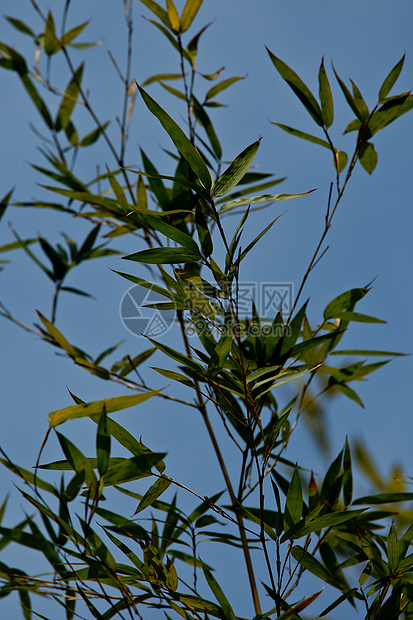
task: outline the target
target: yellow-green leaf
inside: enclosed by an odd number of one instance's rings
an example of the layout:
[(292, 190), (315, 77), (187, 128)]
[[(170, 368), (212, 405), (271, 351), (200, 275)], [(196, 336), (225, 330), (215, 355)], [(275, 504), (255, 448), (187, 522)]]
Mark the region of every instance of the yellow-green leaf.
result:
[(57, 426), (71, 419), (76, 419), (102, 413), (104, 408), (107, 414), (137, 405), (145, 401), (159, 393), (159, 390), (148, 392), (144, 394), (120, 396), (93, 402), (70, 406), (63, 409), (51, 412), (48, 416), (48, 420), (51, 427)]

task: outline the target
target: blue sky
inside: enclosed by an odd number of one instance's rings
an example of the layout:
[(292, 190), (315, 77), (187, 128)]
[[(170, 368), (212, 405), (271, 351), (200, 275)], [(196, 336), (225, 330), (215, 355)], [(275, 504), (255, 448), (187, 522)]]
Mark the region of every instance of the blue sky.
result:
[[(264, 46), (284, 60), (317, 93), (317, 72), (323, 55), (333, 91), (336, 119), (332, 132), (338, 146), (349, 152), (355, 135), (341, 136), (352, 115), (332, 74), (331, 61), (346, 84), (352, 77), (369, 105), (374, 105), (382, 80), (405, 52), (407, 62), (394, 92), (404, 92), (413, 88), (413, 8), (410, 1), (387, 2), (279, 2), (275, 0), (205, 0), (196, 22), (199, 28), (213, 20), (199, 48), (199, 71), (207, 74), (225, 65), (223, 77), (246, 76), (218, 99), (229, 106), (212, 113), (227, 161), (259, 137), (263, 139), (255, 162), (262, 171), (288, 177), (279, 191), (295, 193), (317, 188), (310, 196), (259, 212), (247, 231), (250, 239), (276, 215), (285, 212), (268, 237), (255, 250), (242, 276), (248, 281), (291, 281), (297, 287), (322, 231), (329, 185), (334, 176), (328, 151), (290, 136), (270, 123), (274, 120), (315, 134), (314, 123), (272, 66)], [(386, 325), (356, 325), (345, 341), (346, 347), (412, 352), (411, 232), (412, 228), (411, 185), (413, 113), (409, 113), (378, 134), (375, 144), (380, 160), (371, 178), (361, 167), (355, 171), (326, 243), (331, 247), (309, 279), (302, 299), (310, 298), (310, 318), (316, 323), (328, 301), (347, 289), (366, 285), (377, 276), (371, 291), (360, 304), (359, 311), (386, 319)], [(122, 393), (120, 389), (96, 380), (55, 355), (44, 343), (3, 319), (0, 323), (2, 346), (2, 445), (13, 460), (26, 467), (32, 466), (47, 426), (47, 413), (72, 403), (65, 386), (87, 401)], [(394, 360), (358, 388), (365, 410), (343, 397), (333, 401), (328, 415), (333, 446), (332, 456), (340, 450), (346, 437), (365, 439), (383, 475), (397, 462), (405, 474), (412, 476), (411, 437), (411, 356)], [(68, 296), (61, 298), (57, 325), (69, 340), (96, 355), (117, 341), (125, 340), (121, 352), (135, 354), (147, 346), (124, 329), (119, 317), (119, 304), (129, 285), (107, 269), (128, 270), (115, 258), (80, 267), (67, 284), (91, 290), (96, 301)], [(207, 495), (215, 491), (218, 474), (208, 445), (203, 443), (201, 422), (188, 411), (163, 410), (156, 402), (143, 413), (119, 413), (118, 421), (127, 425), (154, 450), (164, 450), (172, 438), (178, 450), (171, 450), (167, 461), (170, 474)], [(1, 77), (0, 127), (3, 147), (1, 196), (15, 186), (15, 198), (20, 201), (46, 195), (35, 185), (42, 181), (27, 162), (42, 163), (30, 122), (42, 128), (15, 75), (2, 70)], [(126, 39), (121, 4), (94, 0), (72, 4), (70, 27), (93, 17), (83, 39), (103, 39), (104, 45), (89, 52), (84, 80), (102, 120), (119, 115), (121, 100), (120, 84), (106, 52), (109, 48), (122, 66), (125, 57)], [(34, 308), (50, 314), (52, 286), (23, 253), (12, 253), (10, 265), (1, 274), (1, 301), (27, 325), (35, 320)], [(149, 12), (136, 1), (134, 8), (135, 17), (133, 74), (140, 83), (152, 74), (178, 71), (176, 59), (158, 31), (141, 17)], [(31, 237), (40, 232), (54, 242), (62, 230), (79, 238), (86, 236), (88, 228), (52, 212), (10, 209), (1, 222), (0, 246), (13, 240), (7, 226), (10, 221), (22, 237)], [(137, 101), (127, 159), (131, 165), (138, 165), (140, 145), (166, 174), (170, 161), (160, 150), (172, 145), (141, 102)], [(0, 21), (0, 40), (23, 51), (32, 62), (35, 52), (30, 40)], [(41, 28), (28, 1), (0, 3), (2, 13), (21, 18), (36, 30)], [(305, 466), (324, 462), (303, 431), (298, 433), (293, 446)], [(87, 453), (94, 445), (87, 421), (67, 424), (63, 432), (74, 438)], [(157, 84), (147, 89), (176, 120), (184, 118), (184, 109)], [(21, 518), (21, 502), (7, 473), (0, 478), (1, 495), (11, 490), (9, 524)], [(93, 174), (95, 161), (86, 154), (78, 160), (86, 175)], [(222, 583), (236, 591), (228, 566)], [(51, 460), (61, 455), (52, 441), (46, 456)], [(78, 110), (79, 127), (87, 126), (86, 116)], [(165, 363), (158, 352), (153, 365)], [(166, 385), (156, 377), (150, 378), (154, 385)], [(84, 54), (76, 52), (73, 57), (78, 64)], [(199, 79), (200, 92), (210, 86)], [(2, 599), (0, 605), (7, 609), (10, 599)], [(100, 161), (113, 165), (106, 153)], [(112, 122), (112, 135), (116, 137), (116, 122)], [(63, 68), (57, 65), (56, 80)], [(52, 4), (59, 10), (62, 2)]]

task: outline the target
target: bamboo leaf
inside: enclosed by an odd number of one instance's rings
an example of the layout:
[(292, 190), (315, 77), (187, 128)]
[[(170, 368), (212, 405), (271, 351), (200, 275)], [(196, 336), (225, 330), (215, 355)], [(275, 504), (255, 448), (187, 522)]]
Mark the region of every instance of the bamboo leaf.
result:
[(227, 194), (229, 192), (235, 187), (248, 171), (254, 159), (259, 147), (260, 140), (257, 140), (241, 152), (233, 161), (230, 165), (221, 175), (216, 182), (213, 187), (214, 196), (217, 197)]
[(324, 64), (324, 58), (323, 58), (320, 66), (318, 78), (319, 82), (319, 97), (321, 105), (321, 109), (323, 121), (326, 128), (330, 127), (332, 125), (334, 118), (334, 108), (332, 95), (330, 86), (325, 69)]
[(201, 183), (207, 190), (211, 189), (212, 181), (210, 173), (201, 156), (184, 133), (171, 117), (137, 84), (142, 97), (149, 111), (156, 116), (174, 143), (176, 147), (181, 154), (188, 162), (191, 168), (198, 177)]
[(247, 205), (251, 205), (263, 203), (271, 203), (288, 200), (305, 196), (316, 190), (310, 190), (305, 192), (296, 194), (277, 194), (273, 195), (269, 194), (265, 194), (260, 196), (256, 196), (236, 199), (223, 204), (219, 211), (221, 213), (226, 213), (226, 212), (239, 207)]
[(301, 564), (306, 569), (320, 579), (336, 588), (341, 589), (339, 585), (329, 571), (314, 557), (307, 551), (296, 544), (292, 549), (291, 552), (295, 560)]
[(192, 24), (193, 20), (194, 20), (199, 9), (202, 4), (202, 0), (187, 0), (181, 15), (180, 21), (180, 25), (181, 33), (186, 32)]
[(378, 158), (377, 152), (375, 150), (373, 143), (369, 142), (362, 142), (360, 145), (358, 155), (360, 163), (365, 170), (370, 174), (373, 172), (377, 164)]
[(73, 76), (67, 87), (57, 114), (55, 124), (55, 128), (57, 132), (61, 129), (66, 129), (68, 126), (72, 112), (77, 101), (81, 84), (84, 65), (82, 63), (73, 75)]
[(327, 141), (312, 135), (293, 128), (289, 126), (280, 123), (274, 122), (271, 123), (279, 127), (288, 133), (294, 136), (308, 141), (317, 144), (326, 148), (331, 149), (330, 145)]
[(153, 0), (139, 0), (143, 4), (153, 12), (167, 28), (170, 28), (170, 24), (167, 12), (157, 3)]
[(105, 407), (103, 408), (98, 425), (96, 442), (97, 454), (97, 467), (100, 476), (103, 476), (107, 471), (109, 464), (111, 442), (107, 415)]
[(387, 545), (388, 565), (391, 572), (393, 572), (397, 568), (399, 560), (399, 542), (397, 532), (393, 521), (391, 525), (389, 533), (387, 540)]
[(382, 504), (398, 502), (413, 501), (413, 493), (402, 492), (400, 493), (380, 493), (376, 495), (366, 496), (357, 499), (353, 501), (353, 505)]
[(175, 6), (173, 2), (173, 0), (166, 0), (167, 13), (170, 26), (175, 33), (181, 32), (180, 31), (180, 22), (179, 15)]
[(240, 80), (242, 80), (245, 78), (237, 76), (237, 77), (228, 78), (218, 83), (212, 87), (208, 90), (205, 96), (205, 101), (208, 101), (213, 98), (218, 94), (233, 84)]
[(171, 485), (171, 481), (169, 479), (161, 477), (151, 486), (142, 498), (134, 514), (135, 515), (143, 510), (147, 507), (152, 505), (164, 492)]
[(267, 48), (271, 60), (277, 70), (299, 99), (312, 117), (319, 126), (323, 126), (323, 121), (322, 112), (320, 107), (310, 90), (297, 74), (280, 59), (277, 57)]
[(357, 104), (347, 87), (338, 75), (334, 67), (333, 68), (334, 72), (337, 80), (344, 95), (348, 104), (358, 119), (363, 123), (364, 121), (363, 115), (359, 109)]
[(323, 314), (325, 320), (336, 318), (336, 314), (341, 312), (350, 310), (352, 311), (356, 303), (366, 295), (368, 291), (368, 288), (364, 288), (352, 289), (346, 292), (341, 294), (332, 300), (326, 307)]
[(217, 581), (207, 566), (207, 565), (202, 562), (202, 566), (205, 577), (208, 584), (216, 599), (221, 607), (225, 620), (236, 620), (236, 617), (229, 602)]
[(93, 402), (70, 406), (60, 410), (49, 413), (48, 420), (51, 428), (57, 426), (71, 419), (77, 419), (83, 417), (89, 417), (97, 414), (101, 414), (104, 407), (107, 414), (137, 405), (156, 395), (160, 391), (151, 391), (143, 394), (120, 396)]
[(146, 214), (141, 214), (142, 219), (154, 229), (187, 249), (190, 253), (199, 254), (199, 248), (193, 238), (186, 234), (176, 227), (166, 223), (159, 218), (156, 218)]
[(300, 476), (297, 466), (294, 470), (289, 487), (285, 505), (284, 518), (284, 526), (286, 530), (288, 530), (301, 520), (303, 505), (303, 496)]
[(38, 316), (49, 333), (52, 337), (66, 352), (72, 358), (76, 357), (76, 350), (66, 339), (56, 327), (53, 323), (52, 323), (38, 311), (37, 312)]
[(404, 63), (405, 57), (405, 53), (400, 60), (393, 68), (387, 76), (380, 88), (378, 97), (380, 102), (387, 97), (397, 80), (402, 70)]
[(109, 468), (106, 473), (104, 479), (104, 486), (112, 486), (121, 484), (152, 475), (151, 474), (150, 469), (157, 465), (166, 455), (165, 453), (161, 453), (149, 452), (151, 453), (141, 455), (128, 459), (124, 459), (120, 462)]
[(223, 368), (231, 350), (232, 344), (232, 330), (230, 325), (227, 325), (225, 329), (221, 335), (219, 340), (215, 347), (210, 359), (208, 366), (208, 373), (210, 377), (215, 377)]
[(148, 264), (164, 264), (187, 263), (197, 262), (201, 258), (199, 253), (195, 254), (184, 247), (161, 247), (153, 249), (144, 250), (122, 257), (123, 259)]

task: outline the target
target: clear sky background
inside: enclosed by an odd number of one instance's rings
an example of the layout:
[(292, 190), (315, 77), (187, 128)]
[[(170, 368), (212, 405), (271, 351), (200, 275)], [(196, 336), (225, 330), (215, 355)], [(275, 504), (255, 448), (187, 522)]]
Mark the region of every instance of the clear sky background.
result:
[[(332, 132), (336, 145), (351, 153), (355, 134), (340, 135), (353, 116), (332, 74), (331, 60), (343, 80), (354, 79), (369, 106), (375, 105), (379, 88), (390, 69), (406, 53), (405, 67), (393, 93), (413, 89), (413, 6), (410, 0), (357, 2), (250, 0), (205, 0), (195, 23), (199, 28), (213, 20), (199, 47), (199, 72), (208, 73), (226, 66), (222, 77), (247, 76), (218, 98), (229, 107), (210, 112), (227, 161), (259, 137), (263, 139), (255, 162), (261, 171), (288, 177), (279, 190), (292, 193), (318, 188), (309, 197), (270, 207), (250, 219), (247, 237), (251, 239), (277, 214), (286, 212), (244, 266), (243, 280), (293, 282), (297, 289), (322, 231), (330, 181), (334, 180), (329, 151), (285, 134), (269, 122), (276, 121), (316, 134), (315, 124), (275, 70), (265, 50), (265, 45), (295, 70), (314, 92), (318, 91), (317, 73), (323, 55), (333, 91), (336, 118)], [(371, 178), (361, 167), (355, 170), (327, 241), (331, 247), (306, 284), (303, 300), (310, 297), (309, 316), (315, 325), (328, 301), (343, 291), (375, 281), (372, 290), (358, 306), (359, 311), (386, 319), (387, 325), (354, 325), (343, 343), (344, 347), (412, 352), (412, 205), (411, 196), (413, 116), (411, 112), (378, 134), (374, 142), (379, 156), (378, 165)], [(57, 356), (48, 345), (1, 319), (1, 445), (15, 462), (29, 468), (34, 464), (47, 426), (47, 414), (72, 403), (66, 388), (89, 401), (125, 392), (99, 380)], [(344, 397), (333, 400), (327, 417), (333, 447), (330, 459), (341, 449), (346, 437), (365, 439), (384, 477), (396, 463), (407, 476), (413, 476), (411, 391), (412, 357), (398, 358), (356, 387), (365, 405), (364, 410)], [(124, 339), (118, 358), (128, 353), (135, 355), (148, 346), (125, 330), (119, 318), (119, 303), (129, 284), (109, 271), (108, 267), (143, 275), (143, 268), (111, 258), (83, 264), (66, 284), (91, 291), (96, 301), (68, 295), (61, 297), (57, 325), (69, 340), (94, 355)], [(200, 421), (192, 412), (151, 400), (146, 408), (122, 411), (115, 417), (155, 451), (169, 450), (168, 474), (206, 496), (223, 487)], [(0, 71), (1, 196), (15, 186), (14, 199), (21, 201), (46, 196), (36, 183), (44, 182), (28, 163), (43, 164), (30, 123), (43, 130), (38, 117), (14, 73)], [(87, 53), (84, 83), (90, 87), (92, 102), (104, 122), (121, 113), (122, 88), (107, 54), (109, 48), (122, 67), (126, 56), (126, 35), (121, 2), (73, 0), (68, 26), (93, 18), (82, 40), (103, 40), (103, 45)], [(37, 309), (50, 316), (52, 286), (23, 252), (15, 253), (0, 276), (0, 298), (19, 320), (31, 325)], [(141, 16), (151, 16), (142, 4), (135, 2), (133, 74), (140, 83), (153, 74), (179, 71), (175, 54), (156, 29)], [(23, 238), (40, 233), (54, 243), (62, 230), (79, 240), (85, 237), (90, 227), (53, 212), (9, 208), (0, 225), (0, 246), (13, 240), (7, 225), (10, 221)], [(163, 173), (171, 172), (169, 159), (160, 150), (172, 145), (141, 101), (137, 101), (127, 159), (129, 165), (139, 165), (140, 145)], [(217, 576), (242, 616), (252, 613), (244, 588), (234, 581), (231, 553)], [(303, 431), (295, 436), (290, 455), (304, 467), (324, 467), (326, 462)], [(86, 419), (61, 428), (86, 454), (94, 451), (94, 430)], [(38, 32), (42, 27), (28, 1), (0, 1), (1, 13), (20, 18)], [(11, 477), (5, 469), (0, 476), (1, 497), (11, 492), (7, 526), (22, 518), (22, 502)], [(1, 19), (0, 39), (34, 60), (33, 43)], [(175, 119), (184, 119), (184, 108), (157, 84), (147, 90)], [(97, 156), (102, 164), (114, 165), (101, 143), (99, 149), (81, 154), (78, 171), (84, 166), (85, 178), (93, 174)], [(1, 599), (0, 615), (16, 618), (16, 598)], [(46, 451), (45, 459), (61, 458), (57, 443), (52, 440)], [(91, 129), (83, 109), (75, 117), (80, 128)], [(25, 554), (15, 547), (7, 558), (16, 564)], [(147, 382), (155, 387), (166, 383), (147, 371)], [(158, 352), (150, 364), (171, 367)], [(348, 617), (349, 607), (330, 615), (337, 620)], [(179, 346), (172, 331), (163, 342)], [(211, 84), (198, 80), (200, 96)], [(58, 61), (54, 76), (57, 81), (63, 68)], [(85, 53), (73, 52), (75, 65)], [(360, 479), (358, 489), (368, 490), (368, 484)], [(58, 1), (52, 7), (59, 13), (64, 2)], [(130, 241), (123, 253), (137, 250)], [(116, 122), (110, 128), (116, 141)], [(232, 230), (236, 220), (226, 222)]]

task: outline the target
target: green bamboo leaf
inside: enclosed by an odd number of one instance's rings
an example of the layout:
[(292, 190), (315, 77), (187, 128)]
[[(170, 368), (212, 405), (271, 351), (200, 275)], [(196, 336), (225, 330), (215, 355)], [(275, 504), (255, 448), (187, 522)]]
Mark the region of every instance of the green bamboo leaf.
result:
[(330, 513), (314, 519), (308, 522), (304, 519), (304, 523), (301, 527), (297, 527), (298, 523), (297, 522), (296, 527), (292, 527), (290, 531), (287, 530), (281, 539), (281, 543), (291, 540), (300, 538), (309, 534), (320, 531), (324, 529), (331, 528), (335, 526), (348, 521), (363, 513), (366, 509), (359, 509), (361, 510), (342, 511)]
[(83, 417), (89, 417), (98, 414), (102, 414), (104, 407), (107, 414), (137, 405), (158, 394), (159, 390), (154, 390), (143, 394), (122, 396), (67, 407), (63, 409), (49, 413), (48, 420), (51, 428), (57, 426), (71, 419), (77, 419)]
[(271, 203), (288, 200), (301, 197), (306, 196), (316, 190), (310, 190), (305, 192), (296, 194), (266, 194), (259, 196), (255, 196), (237, 199), (227, 202), (219, 209), (219, 213), (225, 213), (231, 210), (242, 206), (249, 205), (259, 204), (264, 203)]
[(278, 58), (267, 48), (271, 60), (277, 70), (299, 99), (312, 117), (319, 126), (323, 126), (324, 122), (323, 123), (322, 111), (319, 105), (310, 90), (297, 74), (280, 59)]
[(143, 4), (153, 12), (168, 29), (170, 28), (170, 24), (167, 12), (157, 3), (153, 0), (139, 0)]
[(96, 142), (103, 133), (106, 128), (109, 124), (110, 121), (106, 121), (101, 127), (99, 127), (88, 134), (80, 141), (80, 147), (85, 147), (90, 146)]
[(53, 123), (52, 118), (48, 109), (45, 103), (39, 94), (27, 73), (23, 73), (25, 74), (20, 74), (20, 77), (24, 86), (26, 90), (43, 119), (49, 129), (53, 129)]
[(391, 572), (393, 572), (397, 568), (399, 561), (399, 541), (396, 528), (395, 528), (394, 521), (391, 525), (387, 540), (387, 547), (388, 565)]
[(232, 330), (230, 325), (226, 325), (225, 329), (221, 335), (219, 340), (210, 358), (208, 365), (208, 375), (211, 377), (215, 377), (224, 367), (226, 361), (231, 350), (232, 344)]
[(300, 521), (303, 508), (303, 496), (300, 476), (297, 466), (294, 470), (289, 487), (285, 505), (284, 518), (284, 527), (286, 531)]
[(257, 140), (241, 152), (224, 172), (220, 176), (213, 187), (214, 196), (218, 197), (226, 194), (235, 187), (248, 171), (254, 159), (259, 147), (260, 140)]
[(76, 350), (66, 339), (56, 327), (53, 323), (52, 323), (38, 311), (37, 312), (38, 316), (49, 333), (52, 337), (66, 352), (72, 358), (76, 357)]
[(354, 82), (351, 80), (352, 85), (354, 100), (361, 115), (363, 124), (369, 117), (369, 110), (362, 96), (360, 91)]
[(352, 131), (359, 131), (362, 126), (362, 124), (360, 120), (359, 119), (355, 119), (349, 123), (344, 132), (344, 134), (348, 133)]
[(363, 168), (370, 174), (373, 172), (377, 164), (378, 158), (377, 152), (375, 150), (373, 143), (363, 141), (360, 145), (358, 153), (359, 160)]
[(363, 115), (358, 106), (355, 100), (347, 87), (338, 75), (333, 65), (333, 70), (337, 80), (344, 95), (348, 104), (358, 119), (363, 123), (364, 121)]
[(129, 459), (124, 459), (120, 462), (109, 468), (106, 473), (104, 479), (104, 486), (112, 486), (139, 479), (143, 477), (147, 477), (151, 475), (150, 469), (160, 463), (167, 453), (159, 453), (151, 452), (147, 454), (143, 454)]
[(325, 320), (336, 318), (336, 314), (341, 312), (350, 310), (352, 311), (356, 303), (366, 295), (368, 291), (368, 287), (363, 287), (365, 288), (352, 289), (341, 294), (332, 300), (326, 307), (323, 314)]
[(386, 321), (367, 315), (361, 313), (346, 311), (336, 313), (336, 318), (346, 321), (349, 321), (367, 323), (386, 323)]
[(152, 505), (166, 490), (171, 484), (171, 480), (161, 477), (151, 486), (142, 498), (137, 508), (134, 513), (135, 515), (143, 510), (147, 507)]
[(274, 122), (271, 123), (279, 127), (288, 133), (292, 135), (297, 137), (319, 145), (329, 149), (331, 149), (330, 145), (327, 141), (312, 135), (293, 128), (289, 126), (280, 123)]
[(189, 253), (199, 254), (199, 249), (193, 238), (183, 232), (175, 226), (172, 226), (166, 223), (160, 218), (153, 217), (146, 214), (141, 214), (142, 219), (152, 228), (189, 250)]
[(77, 473), (83, 472), (85, 475), (85, 481), (88, 486), (92, 484), (95, 489), (97, 488), (97, 479), (89, 461), (77, 447), (70, 440), (60, 433), (56, 432), (60, 444), (63, 451), (73, 470)]
[(380, 88), (378, 97), (380, 102), (387, 97), (397, 80), (402, 70), (404, 63), (405, 57), (405, 53), (400, 60), (393, 68), (387, 76)]
[(376, 495), (366, 496), (357, 499), (353, 501), (353, 505), (382, 504), (398, 502), (413, 501), (413, 493), (402, 492), (400, 493), (380, 493)]
[(184, 133), (171, 117), (138, 85), (139, 90), (144, 101), (150, 112), (156, 116), (174, 143), (176, 147), (181, 154), (188, 162), (191, 168), (198, 177), (202, 185), (208, 190), (212, 188), (212, 179), (209, 171), (201, 156)]
[(161, 74), (155, 74), (146, 79), (142, 84), (142, 86), (147, 86), (153, 83), (162, 81), (167, 80), (173, 80), (182, 79), (182, 74), (163, 73)]
[(100, 477), (106, 473), (109, 465), (110, 451), (111, 445), (110, 434), (108, 426), (108, 420), (105, 406), (103, 408), (98, 425), (96, 442), (97, 454), (97, 466)]
[[(0, 221), (3, 216), (5, 212), (10, 201), (10, 199), (13, 193), (14, 189), (11, 189), (0, 201)], [(32, 243), (36, 240), (33, 239), (31, 240), (26, 240), (26, 243)], [(0, 248), (0, 251), (5, 251), (4, 249), (2, 250)], [(2, 248), (6, 247), (7, 246), (2, 246)]]
[(346, 166), (348, 162), (348, 155), (344, 151), (336, 150), (336, 148), (334, 152), (335, 158), (335, 166), (339, 173), (343, 171)]
[(344, 472), (343, 479), (343, 495), (344, 505), (347, 506), (351, 504), (352, 498), (353, 487), (352, 478), (352, 468), (350, 448), (347, 437), (344, 450), (343, 463)]
[(213, 151), (218, 161), (220, 161), (222, 157), (222, 149), (214, 128), (212, 123), (204, 108), (197, 99), (193, 95), (193, 100), (194, 112), (197, 119), (204, 129), (207, 135)]
[(375, 350), (335, 350), (330, 353), (330, 355), (349, 355), (372, 356), (390, 356), (388, 357), (397, 356), (404, 356), (404, 353)]
[[(74, 27), (66, 32), (61, 38), (60, 41), (61, 46), (63, 47), (70, 44), (84, 29), (89, 23), (89, 20), (79, 25)], [(84, 45), (92, 46), (94, 44), (79, 44)], [(100, 43), (95, 43), (98, 44)]]
[(187, 263), (192, 263), (196, 262), (201, 258), (200, 253), (196, 254), (183, 247), (161, 247), (148, 250), (141, 251), (122, 257), (123, 259), (148, 264), (164, 264)]
[(44, 48), (47, 55), (50, 56), (56, 53), (60, 50), (60, 46), (57, 39), (55, 29), (54, 19), (50, 10), (47, 16), (46, 22), (46, 26), (44, 34)]
[(382, 129), (413, 108), (413, 96), (409, 93), (405, 93), (403, 94), (389, 99), (371, 116), (366, 131), (370, 133), (366, 137), (366, 138), (370, 137)]
[(36, 476), (32, 471), (29, 471), (6, 459), (0, 458), (0, 462), (13, 473), (17, 475), (23, 479), (27, 484), (33, 485), (35, 481), (38, 488), (50, 493), (55, 496), (59, 495), (58, 494), (56, 488), (48, 482), (44, 481)]
[(11, 17), (6, 16), (6, 20), (16, 29), (24, 34), (34, 37), (34, 33), (25, 23), (18, 19)]
[(57, 132), (68, 127), (71, 115), (78, 98), (82, 77), (84, 65), (82, 63), (73, 75), (73, 76), (67, 87), (58, 111), (55, 123), (55, 128)]
[(352, 598), (360, 598), (361, 596), (358, 591), (358, 588), (352, 588), (343, 594), (339, 597), (331, 604), (323, 610), (319, 617), (323, 617), (328, 614), (334, 609), (347, 599)]
[(195, 221), (198, 234), (199, 240), (204, 257), (208, 257), (212, 254), (213, 250), (213, 245), (207, 222), (203, 212), (198, 203), (195, 212)]
[(314, 557), (307, 551), (296, 544), (292, 549), (291, 552), (295, 560), (315, 576), (336, 588), (341, 589), (340, 585), (336, 581), (329, 571)]
[(235, 76), (237, 77), (232, 77), (224, 80), (218, 83), (212, 87), (208, 90), (205, 96), (205, 101), (208, 101), (213, 98), (218, 94), (229, 87), (233, 84), (240, 80), (246, 79), (243, 77)]
[(202, 562), (202, 566), (205, 578), (217, 601), (221, 607), (225, 620), (236, 620), (236, 617), (229, 602), (217, 581), (207, 566), (207, 565)]
[(175, 96), (179, 99), (186, 101), (186, 99), (185, 94), (181, 91), (169, 85), (162, 82), (160, 82), (160, 85), (166, 90), (170, 93)]
[(181, 15), (180, 22), (180, 27), (181, 33), (186, 32), (189, 28), (194, 20), (199, 9), (202, 4), (202, 0), (187, 0)]
[(173, 0), (166, 0), (167, 13), (170, 26), (175, 33), (179, 33), (180, 31), (180, 22), (179, 15), (175, 6), (173, 2)]
[(177, 381), (195, 390), (195, 384), (185, 375), (169, 370), (156, 367), (151, 368), (167, 378), (172, 380)]
[(332, 95), (330, 86), (325, 69), (324, 64), (324, 59), (323, 57), (320, 67), (318, 76), (319, 84), (319, 97), (321, 105), (321, 109), (323, 121), (326, 128), (330, 127), (332, 125), (334, 118), (334, 107)]
[(147, 339), (160, 350), (169, 357), (189, 368), (196, 372), (197, 374), (204, 375), (206, 370), (198, 363), (189, 357), (176, 351), (168, 346), (154, 340), (150, 338)]

